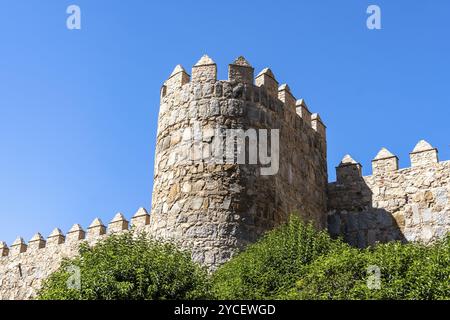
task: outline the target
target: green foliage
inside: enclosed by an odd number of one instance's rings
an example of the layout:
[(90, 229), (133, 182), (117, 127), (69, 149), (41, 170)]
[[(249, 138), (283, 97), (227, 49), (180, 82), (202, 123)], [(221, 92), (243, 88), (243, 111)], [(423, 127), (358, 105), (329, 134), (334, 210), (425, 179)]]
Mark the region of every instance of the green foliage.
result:
[[(192, 261), (188, 252), (178, 250), (174, 245), (151, 240), (144, 234), (134, 238), (131, 233), (111, 236), (94, 247), (81, 246), (79, 258), (64, 261), (61, 267), (45, 281), (38, 298), (43, 299), (228, 299), (418, 299), (450, 299), (450, 236), (429, 246), (415, 243), (405, 244), (397, 243), (379, 244), (371, 248), (363, 249), (354, 248), (339, 240), (332, 240), (326, 231), (317, 231), (312, 224), (304, 224), (294, 215), (288, 223), (268, 233), (259, 241), (237, 255), (211, 275)], [(81, 275), (81, 290), (71, 289), (67, 286), (71, 266), (79, 267)], [(369, 288), (368, 281), (371, 276), (370, 266), (380, 270), (379, 288)]]
[[(353, 248), (339, 240), (332, 240), (327, 233), (315, 231), (312, 225), (305, 225), (295, 217), (288, 224), (272, 232), (221, 267), (213, 276), (213, 295), (219, 299), (376, 299), (450, 299), (450, 237), (427, 246), (415, 243), (403, 244), (396, 242), (378, 245), (364, 250)], [(377, 268), (380, 272), (379, 289), (368, 285), (368, 280), (372, 279), (373, 273), (369, 268)]]
[(325, 231), (317, 231), (312, 224), (303, 224), (298, 217), (292, 216), (290, 222), (268, 233), (258, 242), (252, 245), (217, 270), (213, 277), (213, 294), (219, 299), (273, 299), (277, 298), (291, 288), (297, 279), (301, 278), (304, 274), (308, 265), (317, 258), (341, 247), (347, 247), (347, 245), (331, 239)]
[[(180, 251), (173, 244), (161, 243), (150, 240), (143, 234), (133, 238), (131, 232), (119, 235), (112, 235), (92, 248), (84, 244), (80, 249), (80, 256), (74, 259), (63, 261), (61, 267), (46, 280), (38, 296), (39, 299), (82, 299), (99, 299), (103, 300), (116, 299), (199, 299), (208, 298), (209, 286), (207, 272), (196, 264), (192, 262), (189, 253)], [(81, 277), (81, 290), (71, 289), (66, 284), (73, 273), (69, 270), (75, 266), (79, 268)]]
[[(405, 244), (397, 243), (379, 244), (372, 248), (362, 250), (350, 249), (339, 252), (334, 252), (329, 255), (321, 257), (311, 264), (303, 277), (290, 292), (290, 298), (295, 299), (394, 299), (398, 300), (413, 299), (428, 299), (433, 300), (450, 298), (450, 237), (429, 246), (418, 244)], [(380, 269), (380, 289), (369, 288), (367, 282), (372, 273), (368, 269), (371, 265)]]

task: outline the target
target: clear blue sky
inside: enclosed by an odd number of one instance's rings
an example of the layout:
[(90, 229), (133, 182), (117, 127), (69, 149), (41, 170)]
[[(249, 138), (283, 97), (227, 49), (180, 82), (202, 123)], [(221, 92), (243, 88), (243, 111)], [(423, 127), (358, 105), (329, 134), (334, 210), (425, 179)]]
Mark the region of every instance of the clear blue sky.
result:
[[(450, 159), (449, 111), (450, 63), (450, 1), (378, 1), (349, 0), (343, 1), (186, 1), (39, 0), (0, 0), (0, 239), (10, 243), (20, 234), (27, 242), (37, 230), (46, 237), (55, 226), (66, 232), (74, 222), (86, 227), (98, 215), (106, 224), (118, 210), (130, 218), (139, 206), (150, 207), (153, 170), (153, 161), (160, 87), (175, 65), (180, 63), (188, 69), (206, 52), (219, 64), (219, 78), (225, 79), (227, 66), (236, 56), (244, 55), (258, 71), (267, 66), (271, 67), (280, 83), (287, 82), (296, 97), (306, 99), (312, 111), (320, 113), (327, 126), (330, 180), (334, 180), (334, 167), (347, 152), (363, 164), (366, 175), (371, 173), (370, 161), (381, 147), (385, 146), (399, 156), (402, 168), (410, 165), (408, 155), (418, 140), (424, 138), (440, 149), (440, 159)], [(80, 5), (82, 13), (82, 30), (72, 32), (66, 28), (66, 8), (71, 4)], [(372, 31), (366, 28), (366, 9), (370, 3), (380, 5), (382, 12), (382, 30)]]

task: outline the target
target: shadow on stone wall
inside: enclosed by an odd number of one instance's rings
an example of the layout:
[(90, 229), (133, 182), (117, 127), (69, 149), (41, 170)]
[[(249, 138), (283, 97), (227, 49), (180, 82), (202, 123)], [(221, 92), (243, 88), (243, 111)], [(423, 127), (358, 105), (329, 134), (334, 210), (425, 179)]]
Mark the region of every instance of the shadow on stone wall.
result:
[(400, 241), (405, 243), (406, 239), (392, 213), (380, 208), (374, 208), (372, 205), (372, 191), (361, 176), (358, 174), (344, 175), (339, 177), (338, 182), (329, 185), (328, 196), (328, 228), (330, 235), (334, 238), (343, 237), (343, 240), (353, 246), (363, 248), (374, 244), (377, 242), (384, 243), (392, 241)]

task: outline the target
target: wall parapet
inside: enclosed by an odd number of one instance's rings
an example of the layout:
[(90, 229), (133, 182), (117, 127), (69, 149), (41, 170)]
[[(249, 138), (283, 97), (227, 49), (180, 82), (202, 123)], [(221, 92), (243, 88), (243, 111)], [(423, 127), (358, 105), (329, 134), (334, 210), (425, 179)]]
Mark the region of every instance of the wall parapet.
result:
[(149, 215), (144, 208), (140, 208), (131, 220), (131, 226), (121, 213), (116, 214), (106, 228), (99, 218), (94, 219), (88, 228), (86, 233), (79, 224), (73, 225), (65, 236), (60, 229), (55, 228), (46, 240), (40, 233), (36, 233), (27, 244), (21, 237), (18, 237), (10, 247), (4, 242), (0, 242), (0, 300), (5, 299), (30, 299), (34, 297), (40, 287), (42, 280), (46, 278), (53, 272), (58, 269), (63, 258), (72, 258), (77, 256), (79, 247), (83, 242), (92, 245), (114, 233), (131, 231), (135, 232), (139, 232), (143, 231), (149, 233)]
[[(438, 149), (431, 146), (431, 144), (424, 140), (420, 140), (410, 154), (411, 166), (406, 168), (399, 168), (399, 158), (384, 147), (380, 150), (372, 161), (372, 176), (383, 175), (392, 172), (408, 170), (414, 168), (432, 166), (440, 163), (438, 159)], [(359, 173), (355, 175), (362, 177), (361, 164), (352, 159), (350, 155), (346, 155), (340, 164), (336, 169), (337, 182), (339, 183), (342, 178), (342, 172), (349, 169), (344, 169), (348, 166), (358, 168), (356, 169), (351, 169)]]
[[(292, 125), (299, 120), (315, 130), (324, 140), (326, 128), (318, 113), (311, 114), (303, 99), (296, 100), (288, 85), (286, 84), (279, 85), (271, 69), (265, 67), (255, 78), (254, 73), (254, 69), (251, 65), (244, 57), (240, 56), (228, 66), (228, 80), (217, 80), (217, 64), (207, 55), (203, 55), (199, 61), (192, 68), (191, 77), (180, 64), (176, 66), (169, 77), (164, 83), (161, 90), (161, 99), (172, 94), (186, 96), (186, 90), (185, 86), (190, 86), (198, 100), (205, 98), (218, 97), (230, 95), (230, 98), (243, 98), (252, 102), (262, 102), (269, 101), (268, 105), (272, 105), (271, 99), (281, 102), (283, 107), (278, 110), (294, 115), (286, 115), (286, 117), (295, 117), (298, 119), (292, 121)], [(162, 108), (164, 111), (164, 104)]]
[(132, 229), (144, 229), (149, 224), (150, 217), (145, 208), (139, 208), (131, 220), (131, 226), (122, 213), (117, 213), (106, 228), (103, 223), (99, 218), (95, 218), (87, 229), (89, 231), (85, 232), (80, 224), (74, 224), (65, 236), (60, 228), (55, 228), (46, 239), (39, 232), (34, 235), (27, 243), (22, 237), (18, 237), (9, 248), (6, 242), (0, 240), (0, 259), (6, 259), (10, 256), (18, 255), (43, 250), (50, 247), (55, 246), (73, 245), (73, 243), (80, 243), (88, 240), (91, 238), (97, 239), (100, 237), (119, 232), (128, 231)]
[(411, 167), (400, 169), (398, 165), (398, 157), (385, 148), (381, 149), (372, 161), (373, 175), (361, 176), (361, 164), (347, 156), (336, 169), (338, 181), (328, 184), (328, 227), (331, 234), (335, 236), (342, 235), (348, 242), (362, 247), (378, 242), (385, 242), (394, 240), (407, 241), (422, 241), (426, 243), (444, 237), (450, 230), (450, 161), (438, 162), (437, 149), (432, 147), (428, 142), (421, 140), (410, 154)]

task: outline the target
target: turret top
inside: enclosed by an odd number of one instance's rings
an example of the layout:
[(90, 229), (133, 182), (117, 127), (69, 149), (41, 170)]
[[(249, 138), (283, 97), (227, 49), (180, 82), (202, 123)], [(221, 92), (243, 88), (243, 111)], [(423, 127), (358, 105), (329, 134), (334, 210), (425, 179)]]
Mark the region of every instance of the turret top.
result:
[(209, 56), (205, 54), (200, 59), (194, 66), (201, 66), (215, 64), (215, 63)]

